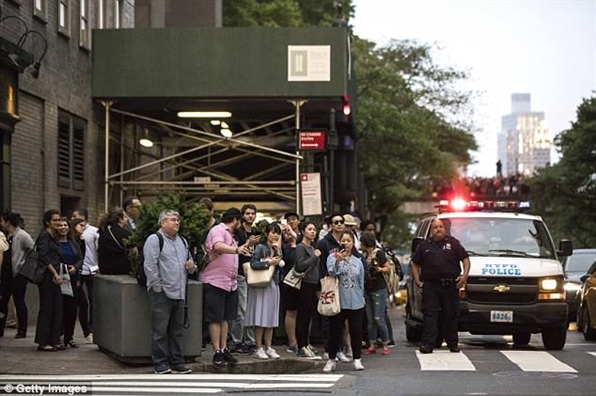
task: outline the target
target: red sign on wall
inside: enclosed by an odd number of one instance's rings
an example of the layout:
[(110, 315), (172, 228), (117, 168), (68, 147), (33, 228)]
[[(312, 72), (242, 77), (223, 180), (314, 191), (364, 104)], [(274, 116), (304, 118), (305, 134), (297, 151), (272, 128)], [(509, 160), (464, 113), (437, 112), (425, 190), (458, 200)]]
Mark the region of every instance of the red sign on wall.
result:
[(326, 130), (316, 129), (300, 129), (298, 132), (299, 150), (326, 150)]

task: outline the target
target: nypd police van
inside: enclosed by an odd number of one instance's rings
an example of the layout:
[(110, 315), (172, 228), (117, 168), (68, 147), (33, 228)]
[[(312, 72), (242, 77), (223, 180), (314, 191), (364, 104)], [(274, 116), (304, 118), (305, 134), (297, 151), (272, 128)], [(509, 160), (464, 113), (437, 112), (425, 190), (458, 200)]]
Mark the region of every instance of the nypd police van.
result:
[[(522, 213), (530, 204), (526, 202), (465, 201), (455, 200), (451, 202), (441, 200), (439, 213), (425, 216), (418, 225), (412, 247), (412, 254), (420, 241), (430, 237), (430, 224), (434, 218), (442, 219), (448, 234), (457, 238), (469, 253), (471, 265), (468, 282), (460, 291), (458, 330), (477, 334), (512, 335), (514, 345), (528, 345), (532, 333), (541, 333), (544, 347), (549, 350), (560, 350), (565, 346), (567, 327), (567, 305), (565, 301), (564, 272), (558, 257), (572, 255), (571, 241), (562, 240), (557, 251), (546, 226), (540, 216)], [(408, 286), (406, 309), (406, 336), (408, 341), (419, 342), (422, 334), (421, 290), (410, 279)], [(440, 333), (437, 346), (443, 341)]]

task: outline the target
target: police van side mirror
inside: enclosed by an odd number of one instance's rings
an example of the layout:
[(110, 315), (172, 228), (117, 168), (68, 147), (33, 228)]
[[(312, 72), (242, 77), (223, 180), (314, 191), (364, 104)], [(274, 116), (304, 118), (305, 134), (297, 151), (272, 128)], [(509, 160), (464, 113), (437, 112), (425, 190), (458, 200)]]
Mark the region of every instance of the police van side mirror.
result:
[(571, 256), (573, 251), (572, 245), (572, 241), (564, 239), (559, 242), (559, 248), (558, 252), (557, 252), (559, 256)]
[(415, 237), (412, 242), (411, 247), (411, 254), (413, 255), (415, 252), (420, 243), (425, 239), (421, 237)]

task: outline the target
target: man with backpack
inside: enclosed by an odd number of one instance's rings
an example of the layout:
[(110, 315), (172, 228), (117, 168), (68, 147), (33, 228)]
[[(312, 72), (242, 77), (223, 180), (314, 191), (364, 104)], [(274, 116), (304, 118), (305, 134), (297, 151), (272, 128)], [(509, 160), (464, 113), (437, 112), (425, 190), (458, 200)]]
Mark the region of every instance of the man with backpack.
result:
[(186, 296), (187, 278), (189, 273), (194, 273), (197, 269), (188, 249), (188, 244), (178, 233), (180, 225), (180, 217), (178, 212), (173, 210), (165, 210), (160, 213), (159, 218), (160, 230), (148, 237), (143, 248), (144, 261), (143, 265), (146, 277), (151, 311), (151, 356), (156, 374), (167, 374), (172, 372), (180, 374), (187, 374), (192, 371), (184, 364), (182, 343), (184, 335), (184, 309)]

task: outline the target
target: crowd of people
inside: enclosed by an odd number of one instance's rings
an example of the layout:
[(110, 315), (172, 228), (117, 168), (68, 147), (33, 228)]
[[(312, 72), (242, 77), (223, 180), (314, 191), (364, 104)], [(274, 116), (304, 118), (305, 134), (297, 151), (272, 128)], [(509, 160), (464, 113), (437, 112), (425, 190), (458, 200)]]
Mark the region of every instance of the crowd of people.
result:
[(42, 230), (34, 239), (25, 229), (24, 221), (21, 215), (12, 211), (6, 211), (0, 215), (0, 239), (6, 243), (0, 243), (0, 326), (0, 337), (4, 336), (9, 302), (12, 297), (16, 313), (17, 338), (28, 338), (28, 310), (25, 299), (28, 281), (19, 271), (31, 250), (36, 250), (40, 264), (46, 268), (43, 278), (38, 285), (39, 305), (34, 340), (40, 352), (52, 352), (79, 347), (74, 337), (77, 318), (81, 327), (85, 343), (93, 344), (93, 276), (99, 271), (104, 274), (128, 274), (130, 269), (125, 241), (133, 232), (141, 203), (137, 197), (127, 197), (122, 208), (114, 210), (102, 218), (98, 228), (88, 224), (86, 210), (75, 210), (66, 217), (55, 209), (47, 210), (42, 217)]
[[(283, 326), (287, 337), (286, 351), (305, 359), (328, 359), (323, 371), (330, 372), (336, 368), (336, 362), (347, 362), (352, 359), (355, 370), (363, 370), (362, 355), (389, 355), (394, 340), (387, 310), (389, 298), (383, 272), (389, 271), (390, 264), (376, 235), (376, 224), (370, 220), (361, 221), (351, 214), (336, 214), (327, 217), (325, 226), (319, 229), (314, 222), (300, 220), (298, 213), (286, 213), (281, 220), (267, 224), (262, 230), (255, 224), (257, 206), (246, 203), (241, 209), (231, 208), (216, 217), (211, 200), (204, 198), (202, 202), (211, 212), (209, 230), (200, 237), (210, 262), (199, 272), (187, 241), (179, 234), (180, 216), (175, 207), (164, 211), (159, 215), (159, 229), (146, 240), (142, 249), (147, 292), (152, 315), (151, 356), (156, 373), (188, 373), (182, 354), (182, 341), (185, 329), (184, 306), (188, 278), (200, 279), (203, 284), (204, 345), (209, 342), (213, 345), (213, 363), (216, 368), (236, 363), (236, 354), (249, 354), (258, 359), (280, 359), (280, 353), (273, 348), (273, 335), (276, 328)], [(19, 272), (28, 251), (34, 249), (47, 269), (39, 286), (40, 304), (34, 341), (42, 352), (55, 352), (79, 346), (73, 336), (77, 317), (87, 343), (93, 343), (93, 280), (95, 274), (117, 275), (130, 273), (128, 238), (134, 231), (142, 202), (136, 197), (126, 197), (122, 208), (116, 209), (102, 217), (97, 228), (89, 224), (85, 210), (76, 210), (67, 217), (55, 210), (46, 211), (42, 219), (44, 228), (34, 240), (24, 229), (22, 219), (17, 213), (7, 212), (0, 217), (1, 234), (6, 236), (6, 248), (2, 255), (0, 294), (0, 336), (3, 336), (8, 300), (14, 300), (18, 325), (17, 338), (27, 338), (27, 308), (25, 304), (27, 281)], [(327, 275), (338, 278), (341, 309), (336, 316), (321, 316), (315, 321), (321, 279)], [(274, 275), (267, 287), (253, 287), (247, 283), (247, 265), (253, 270), (275, 268)], [(310, 343), (314, 322), (320, 323), (325, 348), (318, 352)], [(297, 289), (282, 282), (290, 270), (303, 274), (301, 288)]]

